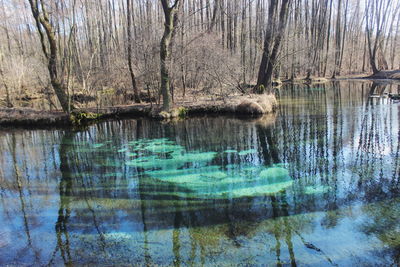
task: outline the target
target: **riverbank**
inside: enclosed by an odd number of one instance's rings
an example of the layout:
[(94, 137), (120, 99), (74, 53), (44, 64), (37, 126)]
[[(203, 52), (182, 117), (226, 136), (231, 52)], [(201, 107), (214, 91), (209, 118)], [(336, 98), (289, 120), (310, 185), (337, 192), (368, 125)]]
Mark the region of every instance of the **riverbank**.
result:
[(381, 79), (388, 80), (386, 79), (393, 80), (400, 80), (400, 70), (391, 70), (389, 71), (381, 71), (377, 73), (367, 77), (369, 79)]
[(324, 83), (333, 81), (350, 80), (356, 79), (365, 80), (369, 80), (373, 81), (378, 80), (383, 80), (388, 82), (395, 81), (400, 81), (400, 70), (387, 70), (385, 71), (381, 71), (375, 74), (365, 73), (361, 73), (353, 74), (338, 76), (335, 78), (327, 78), (323, 77), (313, 76), (309, 78), (305, 77), (306, 76), (295, 78), (293, 81), (292, 79), (282, 80), (282, 84), (288, 84), (292, 83), (299, 84), (299, 83), (303, 84), (307, 84), (311, 83), (313, 84)]
[(273, 113), (277, 106), (277, 101), (274, 95), (234, 95), (234, 96), (215, 98), (200, 98), (195, 101), (191, 100), (183, 101), (175, 103), (175, 108), (169, 113), (163, 112), (159, 106), (149, 103), (126, 105), (121, 105), (103, 108), (84, 108), (76, 110), (70, 115), (60, 111), (42, 111), (29, 108), (0, 108), (0, 127), (61, 127), (65, 126), (69, 127), (78, 124), (83, 124), (99, 120), (129, 117), (148, 117), (156, 119), (171, 119), (175, 117), (181, 117), (198, 115), (203, 114), (235, 114), (249, 116), (268, 114)]
[(388, 82), (395, 81), (399, 81), (400, 79), (400, 70), (389, 70), (385, 71), (381, 71), (375, 74), (366, 73), (362, 73), (351, 75), (339, 76), (335, 79), (333, 80), (343, 80), (352, 79), (369, 80), (373, 81), (378, 80), (383, 80)]

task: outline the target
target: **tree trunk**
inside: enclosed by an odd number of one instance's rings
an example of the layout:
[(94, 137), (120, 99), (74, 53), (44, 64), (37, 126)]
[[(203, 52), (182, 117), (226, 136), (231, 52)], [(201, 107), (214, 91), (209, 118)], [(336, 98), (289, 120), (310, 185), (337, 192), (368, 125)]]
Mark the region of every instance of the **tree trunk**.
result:
[(171, 109), (171, 95), (170, 88), (171, 90), (169, 65), (170, 57), (171, 41), (173, 34), (177, 21), (175, 18), (180, 6), (180, 0), (175, 0), (173, 5), (170, 8), (168, 0), (161, 0), (165, 18), (164, 29), (164, 33), (160, 43), (160, 53), (161, 87), (161, 91), (163, 99), (163, 110), (168, 111)]
[(3, 86), (5, 87), (6, 93), (6, 105), (8, 108), (12, 108), (13, 106), (12, 102), (11, 101), (9, 88), (5, 80), (4, 73), (1, 65), (2, 63), (2, 56), (0, 53), (0, 78), (2, 78)]
[(368, 43), (368, 47), (370, 63), (372, 69), (374, 74), (379, 72), (376, 62), (382, 39), (385, 33), (384, 32), (387, 26), (387, 22), (386, 18), (390, 8), (392, 8), (392, 0), (384, 1), (383, 0), (379, 1), (369, 0), (366, 4), (366, 31)]
[(269, 8), (269, 13), (268, 24), (264, 41), (264, 48), (261, 62), (259, 70), (257, 84), (254, 90), (258, 93), (263, 93), (265, 89), (271, 87), (274, 68), (277, 63), (277, 59), (287, 22), (289, 7), (292, 0), (282, 0), (278, 24), (278, 28), (275, 33), (273, 29), (275, 23), (273, 20), (277, 9), (278, 1), (276, 0), (271, 0)]
[[(42, 0), (41, 1), (41, 8), (42, 12), (39, 11), (39, 4), (37, 0), (29, 0), (30, 5), (33, 16), (34, 17), (39, 34), (43, 52), (48, 62), (48, 69), (52, 86), (61, 105), (62, 109), (66, 112), (70, 112), (74, 107), (69, 103), (68, 98), (63, 85), (58, 76), (57, 67), (58, 63), (57, 50), (57, 43), (56, 39), (55, 32), (51, 23), (47, 12)], [(46, 32), (47, 42), (46, 43), (42, 29), (42, 26)], [(50, 54), (47, 49), (47, 43), (50, 50)]]
[(139, 91), (137, 87), (136, 79), (133, 68), (132, 57), (132, 35), (131, 28), (132, 24), (131, 13), (131, 8), (130, 4), (131, 0), (127, 0), (127, 30), (128, 42), (127, 46), (128, 58), (128, 66), (132, 84), (132, 88), (134, 93), (134, 99), (135, 103), (140, 103), (141, 101)]
[(215, 0), (214, 3), (213, 12), (211, 21), (208, 32), (213, 32), (214, 28), (216, 24), (216, 21), (220, 4), (219, 0)]

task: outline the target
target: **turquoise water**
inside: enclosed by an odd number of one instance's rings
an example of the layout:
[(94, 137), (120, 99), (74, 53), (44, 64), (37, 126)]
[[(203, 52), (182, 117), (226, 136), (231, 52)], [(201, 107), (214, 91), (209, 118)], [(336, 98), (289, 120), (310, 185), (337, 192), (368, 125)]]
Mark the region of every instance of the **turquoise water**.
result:
[(379, 86), (357, 82), (343, 82), (314, 87), (293, 86), (282, 89), (278, 94), (281, 105), (276, 115), (255, 119), (244, 119), (229, 117), (202, 117), (166, 123), (142, 119), (104, 122), (81, 131), (55, 130), (0, 130), (0, 266), (12, 265), (23, 266), (54, 265), (78, 266), (82, 265), (113, 266), (146, 265), (179, 266), (350, 266), (397, 266), (400, 262), (400, 182), (399, 178), (400, 150), (399, 105), (384, 98), (368, 98), (369, 93), (397, 92), (399, 85)]

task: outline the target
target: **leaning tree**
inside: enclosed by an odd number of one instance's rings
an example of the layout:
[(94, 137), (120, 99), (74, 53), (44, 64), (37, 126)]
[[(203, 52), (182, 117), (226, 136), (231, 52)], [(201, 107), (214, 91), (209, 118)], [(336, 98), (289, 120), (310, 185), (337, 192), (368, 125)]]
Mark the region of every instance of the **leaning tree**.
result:
[(69, 101), (61, 78), (58, 69), (59, 62), (58, 59), (57, 37), (56, 36), (55, 30), (51, 22), (44, 0), (28, 0), (31, 8), (32, 14), (35, 20), (36, 25), (40, 39), (42, 50), (47, 62), (48, 68), (51, 84), (61, 105), (62, 109), (66, 112), (70, 112), (73, 108)]

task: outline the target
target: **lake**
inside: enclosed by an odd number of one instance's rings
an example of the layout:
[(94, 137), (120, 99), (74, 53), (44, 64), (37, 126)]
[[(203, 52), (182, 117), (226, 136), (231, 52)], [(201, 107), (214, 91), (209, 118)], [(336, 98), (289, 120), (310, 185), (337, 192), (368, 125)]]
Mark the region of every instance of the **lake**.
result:
[(400, 151), (399, 104), (384, 97), (368, 97), (390, 92), (398, 93), (400, 85), (374, 84), (367, 82), (342, 81), (320, 85), (289, 85), (277, 91), (280, 106), (275, 115), (249, 119), (226, 116), (206, 116), (166, 123), (144, 119), (134, 119), (102, 122), (81, 131), (57, 130), (0, 130), (0, 265), (34, 266), (41, 265), (71, 265), (124, 266), (132, 265), (193, 266), (296, 266), (396, 266), (400, 264)]

